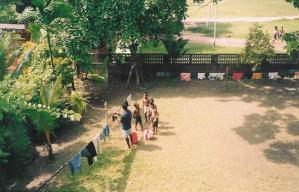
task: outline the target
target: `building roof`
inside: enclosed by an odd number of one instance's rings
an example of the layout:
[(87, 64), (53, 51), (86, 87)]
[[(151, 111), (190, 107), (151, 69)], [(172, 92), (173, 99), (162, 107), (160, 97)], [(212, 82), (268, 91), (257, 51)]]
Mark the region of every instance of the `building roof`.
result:
[(24, 30), (25, 29), (25, 25), (23, 24), (1, 24), (0, 22), (0, 29), (4, 29), (19, 30)]

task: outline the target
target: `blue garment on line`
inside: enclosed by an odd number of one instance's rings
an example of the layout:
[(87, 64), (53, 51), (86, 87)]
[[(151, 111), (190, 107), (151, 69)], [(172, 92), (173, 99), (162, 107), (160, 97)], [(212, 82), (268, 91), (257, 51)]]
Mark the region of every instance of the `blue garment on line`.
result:
[(110, 133), (110, 130), (108, 124), (106, 124), (103, 129), (103, 133), (104, 137), (105, 138), (109, 137)]
[(80, 152), (82, 157), (89, 157), (92, 155), (88, 152), (87, 148), (85, 148), (80, 151), (82, 152)]
[(73, 159), (68, 162), (70, 163), (68, 163), (72, 174), (74, 175), (75, 174), (78, 172), (79, 172), (81, 165), (81, 155), (82, 154), (78, 153), (73, 157)]

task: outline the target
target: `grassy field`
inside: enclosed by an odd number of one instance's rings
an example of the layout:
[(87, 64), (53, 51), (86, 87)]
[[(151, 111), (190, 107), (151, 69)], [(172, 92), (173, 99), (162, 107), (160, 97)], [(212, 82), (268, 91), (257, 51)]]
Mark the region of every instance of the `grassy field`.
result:
[[(226, 47), (216, 46), (214, 49), (213, 45), (207, 45), (191, 43), (189, 43), (186, 45), (187, 53), (191, 54), (208, 53), (240, 53), (242, 50), (242, 48), (230, 47)], [(152, 43), (148, 43), (148, 44), (143, 46), (140, 50), (140, 53), (163, 53), (161, 54), (167, 53), (165, 48), (163, 44), (161, 43), (158, 44), (156, 48)]]
[[(278, 16), (284, 16), (299, 15), (299, 10), (294, 8), (290, 3), (288, 3), (284, 0), (224, 0), (219, 3), (217, 12), (218, 17), (255, 17)], [(189, 17), (200, 18), (204, 17), (208, 17), (208, 10), (209, 10), (208, 6), (201, 8), (198, 6), (190, 6), (188, 12)], [(188, 0), (189, 4), (193, 0)]]
[[(235, 22), (231, 23), (217, 23), (217, 37), (225, 37), (229, 36), (233, 38), (246, 38), (249, 32), (249, 29), (252, 25), (252, 23), (238, 22)], [(281, 26), (283, 26), (285, 32), (289, 32), (298, 31), (299, 29), (299, 19), (296, 19), (292, 20), (280, 20), (268, 22), (262, 22), (260, 23), (269, 34), (272, 35), (274, 28), (274, 26), (279, 26), (279, 30)], [(198, 26), (188, 28), (188, 30), (193, 31), (191, 32), (201, 33), (208, 37), (213, 37), (213, 26), (212, 24), (208, 26), (207, 27), (205, 23), (200, 23), (196, 25)]]

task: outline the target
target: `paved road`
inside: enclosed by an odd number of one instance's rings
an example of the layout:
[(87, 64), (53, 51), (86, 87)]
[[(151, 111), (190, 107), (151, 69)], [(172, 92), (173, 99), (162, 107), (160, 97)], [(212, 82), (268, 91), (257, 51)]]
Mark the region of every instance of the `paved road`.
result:
[(295, 16), (286, 16), (268, 17), (243, 17), (225, 18), (215, 18), (217, 19), (211, 18), (188, 18), (183, 22), (188, 23), (205, 22), (206, 22), (209, 20), (211, 21), (209, 22), (214, 22), (215, 20), (218, 22), (224, 22), (222, 23), (231, 22), (265, 22), (279, 20), (284, 19), (288, 19), (290, 20), (299, 18), (299, 15)]
[[(193, 33), (188, 31), (184, 31), (182, 34), (182, 36), (184, 39), (188, 39), (190, 43), (195, 43), (208, 44), (213, 45), (214, 43), (214, 39), (210, 37), (206, 37), (202, 35), (199, 33)], [(244, 47), (246, 42), (246, 40), (245, 39), (229, 38), (216, 38), (216, 42), (215, 40), (217, 46), (237, 47)], [(274, 44), (276, 52), (284, 52), (285, 43), (280, 41), (278, 41), (274, 43)]]

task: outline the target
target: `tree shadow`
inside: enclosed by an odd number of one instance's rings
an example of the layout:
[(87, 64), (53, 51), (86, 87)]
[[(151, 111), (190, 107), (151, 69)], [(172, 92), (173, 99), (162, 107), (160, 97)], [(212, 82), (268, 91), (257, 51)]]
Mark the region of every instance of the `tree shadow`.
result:
[(299, 167), (299, 142), (297, 141), (295, 142), (275, 142), (271, 144), (269, 148), (264, 150), (264, 153), (267, 158), (268, 159), (276, 163), (281, 163), (283, 164), (288, 163), (293, 165)]
[(289, 121), (287, 126), (287, 130), (288, 134), (295, 136), (298, 136), (299, 134), (299, 120), (294, 117), (293, 115), (289, 115)]
[(132, 166), (134, 160), (136, 155), (136, 150), (132, 150), (124, 159), (123, 161), (125, 164), (125, 166), (122, 172), (121, 173), (121, 177), (118, 177), (120, 178), (114, 180), (113, 183), (117, 183), (117, 185), (112, 185), (110, 189), (113, 191), (115, 191), (124, 192), (128, 183), (128, 178), (129, 178)]
[[(204, 35), (205, 36), (209, 37), (213, 37), (214, 33), (214, 25), (211, 25), (207, 26), (206, 23), (196, 23), (196, 26), (190, 27), (187, 28), (187, 30), (192, 32), (195, 33), (200, 33)], [(217, 32), (216, 36), (219, 37), (223, 37), (223, 35), (230, 35), (232, 33), (231, 28), (232, 24), (230, 23), (217, 23)]]
[[(14, 180), (17, 180), (17, 185), (9, 191), (34, 191), (45, 181), (43, 180), (39, 181), (39, 176), (46, 175), (50, 174), (49, 175), (53, 174), (54, 170), (56, 170), (65, 162), (69, 160), (75, 155), (73, 151), (77, 151), (82, 148), (86, 145), (84, 142), (76, 142), (62, 151), (56, 152), (54, 155), (56, 160), (52, 161), (46, 156), (39, 157), (39, 158), (32, 162), (32, 163), (29, 168), (23, 170), (23, 172), (18, 175), (19, 178)], [(38, 183), (38, 186), (35, 184), (31, 187), (31, 183)]]
[(245, 117), (245, 123), (241, 126), (234, 129), (235, 132), (251, 144), (257, 144), (265, 142), (267, 140), (275, 139), (275, 134), (279, 132), (280, 127), (275, 123), (281, 119), (279, 114), (275, 111), (271, 110), (268, 110), (265, 115), (256, 114), (252, 114)]

